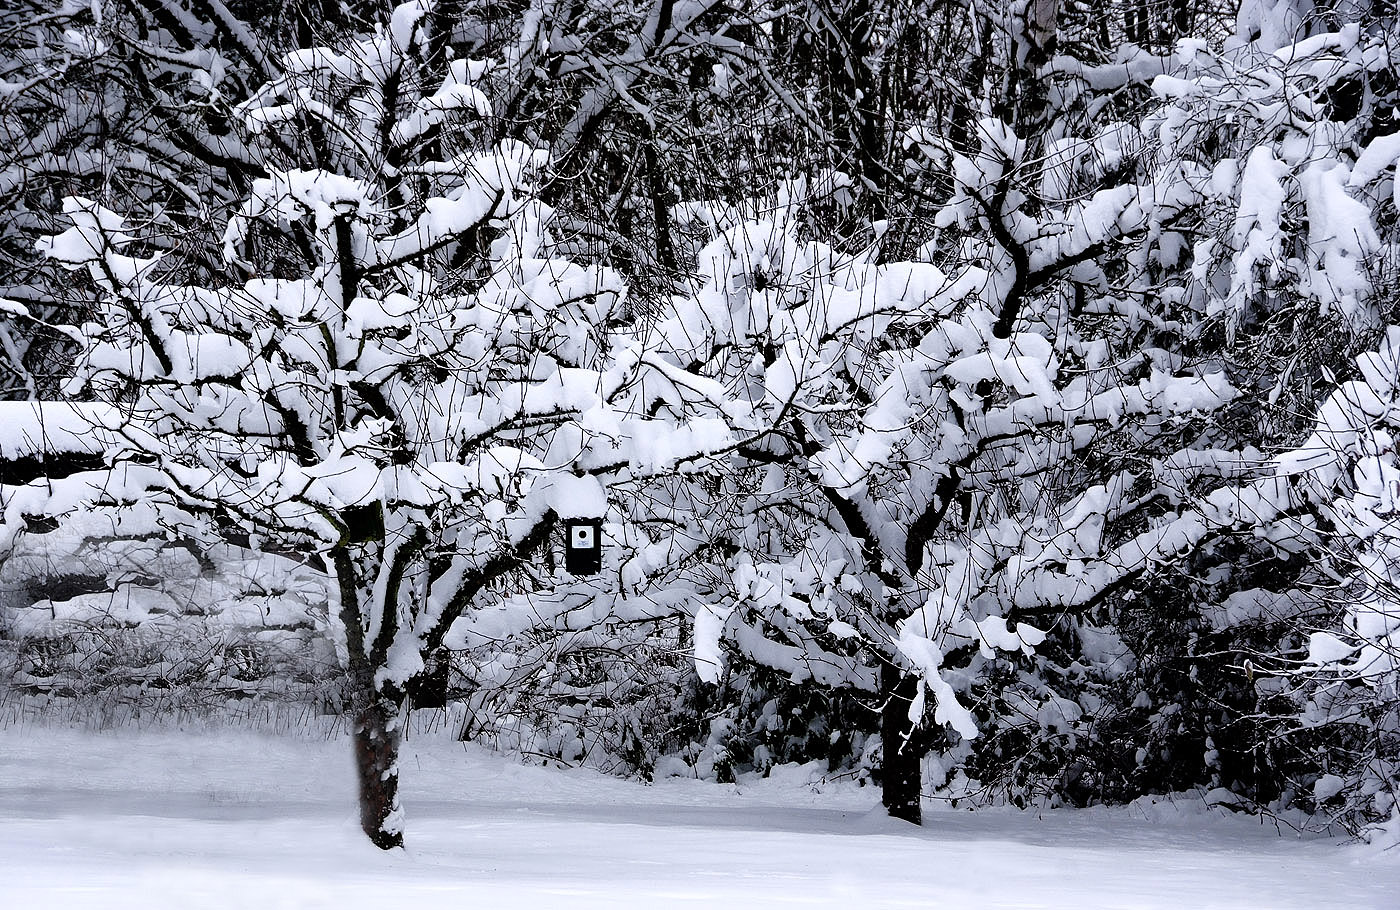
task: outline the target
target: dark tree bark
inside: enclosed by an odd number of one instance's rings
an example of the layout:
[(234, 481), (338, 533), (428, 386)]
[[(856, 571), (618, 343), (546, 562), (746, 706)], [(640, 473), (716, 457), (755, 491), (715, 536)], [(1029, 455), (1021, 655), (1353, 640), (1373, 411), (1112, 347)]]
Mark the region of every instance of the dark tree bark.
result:
[(648, 192), (652, 205), (655, 247), (659, 264), (666, 274), (666, 280), (670, 280), (678, 273), (679, 267), (671, 230), (669, 207), (677, 201), (663, 171), (655, 135), (644, 123), (645, 135), (643, 150)]
[(397, 691), (366, 691), (357, 684), (353, 743), (359, 790), (360, 817), (362, 830), (376, 846), (386, 850), (403, 846), (402, 814), (398, 798), (399, 778), (398, 758), (401, 740), (400, 721), (404, 695)]
[(889, 815), (917, 825), (921, 824), (921, 761), (923, 750), (920, 745), (917, 727), (909, 718), (909, 707), (917, 692), (918, 678), (907, 674), (893, 663), (884, 662), (880, 670), (880, 692), (883, 700), (881, 726), (883, 749), (882, 780), (882, 802)]
[[(406, 696), (403, 688), (393, 683), (377, 681), (378, 670), (384, 666), (384, 648), (372, 647), (368, 652), (362, 617), (361, 597), (368, 589), (355, 571), (357, 565), (350, 547), (342, 547), (331, 555), (337, 572), (341, 602), (340, 613), (345, 630), (353, 716), (352, 743), (358, 781), (361, 828), (373, 844), (385, 850), (403, 846), (403, 816), (398, 796), (399, 773), (398, 758), (401, 739), (400, 725)], [(396, 592), (397, 582), (390, 585)]]
[(450, 682), (450, 656), (446, 649), (439, 648), (427, 654), (424, 670), (412, 678), (405, 687), (408, 701), (413, 709), (446, 707)]
[(1171, 21), (1171, 30), (1168, 36), (1168, 41), (1173, 45), (1177, 39), (1193, 34), (1195, 28), (1196, 4), (1193, 0), (1172, 0), (1171, 5), (1172, 14)]
[(880, 219), (888, 215), (884, 141), (885, 115), (884, 96), (869, 62), (874, 48), (875, 15), (872, 6), (863, 2), (856, 2), (841, 10), (833, 24), (838, 33), (827, 37), (828, 67), (830, 75), (834, 110), (834, 136), (849, 149), (844, 156), (853, 175), (866, 190), (873, 218)]
[(818, 116), (826, 135), (835, 164), (855, 179), (859, 194), (872, 220), (888, 217), (888, 178), (885, 135), (889, 122), (887, 99), (894, 93), (888, 84), (882, 86), (880, 75), (871, 67), (876, 41), (876, 7), (865, 0), (810, 0), (804, 13), (811, 32), (796, 42), (791, 54), (796, 70), (808, 72), (816, 81), (821, 98)]
[(1124, 17), (1125, 35), (1129, 41), (1141, 47), (1147, 47), (1149, 43), (1150, 21), (1150, 11), (1146, 0), (1132, 0), (1124, 8), (1123, 13)]

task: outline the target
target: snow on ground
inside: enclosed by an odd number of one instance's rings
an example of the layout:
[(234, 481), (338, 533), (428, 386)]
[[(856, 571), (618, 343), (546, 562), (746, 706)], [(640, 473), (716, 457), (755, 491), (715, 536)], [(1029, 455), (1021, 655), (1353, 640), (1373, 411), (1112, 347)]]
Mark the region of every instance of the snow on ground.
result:
[(214, 908), (406, 908), (555, 908), (788, 907), (1071, 908), (1262, 908), (1400, 908), (1400, 856), (1278, 834), (1258, 821), (1175, 808), (1032, 812), (930, 808), (922, 830), (884, 819), (872, 790), (829, 784), (814, 790), (800, 768), (735, 788), (675, 779), (648, 786), (586, 772), (529, 767), (440, 735), (419, 734), (408, 742), (404, 773), (410, 849), (386, 856), (368, 845), (356, 828), (348, 743), (342, 738), (160, 730), (100, 732), (15, 724), (0, 728), (0, 908)]

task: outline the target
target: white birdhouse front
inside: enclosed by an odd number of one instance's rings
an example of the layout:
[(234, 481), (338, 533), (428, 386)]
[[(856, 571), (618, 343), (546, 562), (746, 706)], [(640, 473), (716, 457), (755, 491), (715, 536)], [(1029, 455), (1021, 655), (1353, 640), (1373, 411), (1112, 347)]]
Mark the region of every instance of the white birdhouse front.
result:
[(601, 569), (601, 518), (572, 518), (565, 520), (565, 568), (572, 574), (577, 576), (597, 574)]

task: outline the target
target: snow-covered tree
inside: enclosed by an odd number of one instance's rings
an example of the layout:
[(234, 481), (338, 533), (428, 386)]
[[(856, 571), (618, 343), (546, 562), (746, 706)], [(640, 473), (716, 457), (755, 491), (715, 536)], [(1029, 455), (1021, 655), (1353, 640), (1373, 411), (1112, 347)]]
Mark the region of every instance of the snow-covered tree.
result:
[[(1192, 419), (1223, 404), (1234, 393), (1224, 376), (1141, 339), (1155, 327), (1131, 298), (1087, 297), (1085, 287), (1109, 283), (1089, 261), (1109, 244), (1141, 244), (1141, 259), (1126, 282), (1146, 281), (1146, 261), (1158, 236), (1196, 198), (1170, 168), (1159, 181), (1110, 187), (1088, 198), (1026, 213), (1024, 144), (1000, 122), (988, 120), (977, 159), (944, 153), (959, 187), (943, 218), (950, 229), (961, 219), (971, 235), (948, 273), (930, 263), (874, 264), (871, 255), (844, 256), (819, 243), (801, 242), (783, 217), (730, 230), (701, 258), (711, 279), (695, 309), (678, 319), (668, 335), (687, 356), (733, 372), (780, 414), (781, 431), (740, 455), (772, 466), (748, 507), (758, 518), (738, 539), (746, 555), (731, 567), (740, 606), (705, 624), (711, 636), (725, 629), (742, 651), (764, 657), (749, 641), (792, 636), (793, 626), (823, 626), (828, 648), (850, 654), (856, 641), (881, 658), (886, 805), (899, 816), (917, 820), (919, 746), (908, 741), (931, 694), (934, 721), (971, 740), (978, 730), (963, 698), (996, 649), (1029, 650), (1044, 637), (1039, 627), (1149, 567), (1153, 548), (1121, 535), (1159, 490), (1143, 487), (1111, 456), (1085, 461), (1110, 444), (1165, 459), (1191, 439)], [(1207, 458), (1162, 469), (1190, 476), (1219, 469)], [(802, 660), (839, 667), (842, 661), (802, 648)], [(770, 514), (780, 535), (755, 533)], [(783, 523), (798, 522), (803, 534), (780, 534)]]
[[(83, 349), (68, 392), (112, 405), (78, 460), (0, 443), (4, 535), (87, 502), (210, 549), (235, 534), (333, 580), (337, 643), (354, 684), (366, 830), (382, 846), (400, 841), (393, 763), (398, 712), (446, 645), (472, 688), (467, 715), (503, 742), (537, 736), (570, 761), (601, 745), (646, 766), (689, 737), (691, 770), (722, 774), (726, 737), (780, 726), (764, 699), (709, 709), (730, 693), (686, 682), (675, 655), (689, 653), (708, 682), (746, 674), (800, 702), (813, 686), (879, 707), (885, 804), (917, 820), (921, 753), (976, 776), (1061, 775), (1053, 789), (1089, 799), (1194, 783), (1264, 799), (1311, 790), (1315, 802), (1380, 817), (1394, 780), (1393, 575), (1389, 416), (1395, 246), (1394, 28), (1364, 4), (1244, 2), (1231, 37), (1215, 4), (1116, 2), (1104, 13), (1075, 0), (998, 4), (600, 2), (327, 7), (326, 30), (379, 27), (359, 40), (281, 53), (279, 35), (315, 31), (317, 1), (273, 17), (252, 4), (67, 4), (30, 24), (33, 9), (0, 12), (0, 256), (0, 397), (47, 395), (68, 350)], [(558, 521), (598, 521), (608, 545), (599, 576), (572, 580), (549, 555)], [(32, 248), (65, 195), (66, 230)], [(1349, 736), (1268, 754), (1342, 723)], [(1341, 751), (1377, 757), (1364, 772)]]
[[(1190, 558), (1212, 565), (1217, 597), (1248, 581), (1224, 564), (1237, 540), (1287, 554), (1320, 543), (1295, 527), (1314, 505), (1279, 485), (1230, 402), (1237, 398), (1232, 357), (1210, 340), (1212, 327), (1228, 341), (1271, 305), (1259, 299), (1260, 245), (1286, 244), (1280, 209), (1305, 206), (1310, 232), (1303, 256), (1270, 258), (1307, 303), (1358, 331), (1375, 324), (1364, 263), (1380, 244), (1364, 198), (1387, 160), (1353, 182), (1331, 159), (1346, 146), (1327, 99), (1300, 108), (1260, 103), (1282, 92), (1325, 92), (1338, 81), (1383, 64), (1374, 38), (1363, 50), (1354, 31), (1323, 35), (1265, 60), (1220, 56), (1189, 40), (1168, 56), (1133, 50), (1117, 65), (1091, 66), (1051, 54), (1054, 11), (1049, 4), (1010, 22), (1008, 52), (1066, 85), (1054, 94), (1014, 86), (1001, 116), (980, 121), (973, 150), (927, 129), (910, 133), (915, 163), (952, 187), (932, 216), (938, 232), (916, 263), (883, 263), (880, 244), (848, 253), (811, 239), (802, 194), (789, 186), (757, 221), (720, 204), (688, 203), (679, 215), (715, 225), (720, 236), (699, 254), (700, 287), (659, 330), (677, 363), (721, 379), (762, 410), (775, 431), (731, 457), (732, 478), (705, 491), (701, 513), (651, 544), (656, 553), (690, 555), (690, 585), (713, 593), (696, 618), (696, 655), (710, 679), (723, 661), (721, 639), (737, 655), (819, 683), (878, 691), (883, 709), (885, 802), (897, 816), (917, 819), (917, 725), (931, 693), (934, 725), (948, 724), (964, 742), (979, 734), (968, 698), (994, 727), (1011, 713), (1045, 729), (1075, 729), (1092, 699), (1077, 699), (1081, 678), (1043, 662), (988, 689), (1000, 649), (1029, 652), (1053, 626), (1067, 664), (1122, 664), (1109, 606), (1166, 567)], [(1137, 120), (1112, 120), (1114, 94), (1151, 89)], [(1296, 136), (1247, 119), (1292, 114)], [(1240, 164), (1284, 158), (1270, 175)], [(1281, 79), (1258, 79), (1269, 68), (1282, 68)]]
[(648, 409), (651, 385), (672, 386), (674, 370), (636, 334), (622, 281), (606, 267), (576, 265), (551, 254), (550, 209), (531, 197), (531, 182), (548, 155), (516, 141), (484, 142), (476, 125), (492, 112), (479, 86), (489, 63), (430, 53), (429, 3), (398, 6), (387, 26), (354, 44), (299, 50), (280, 61), (281, 73), (236, 110), (254, 142), (276, 163), (228, 218), (221, 251), (229, 270), (223, 282), (187, 283), (201, 250), (156, 250), (157, 232), (83, 198), (64, 201), (71, 228), (41, 243), (45, 256), (91, 278), (100, 310), (81, 329), (84, 346), (71, 386), (120, 405), (107, 470), (4, 490), (5, 541), (23, 529), (26, 515), (61, 514), (85, 502), (167, 501), (199, 521), (233, 522), (264, 548), (298, 555), (328, 572), (333, 592), (332, 624), (350, 679), (363, 829), (382, 848), (403, 843), (396, 757), (406, 689), (457, 617), (487, 588), (546, 548), (558, 519), (602, 517), (610, 484), (698, 467), (709, 454), (731, 448), (744, 413), (697, 380), (683, 414)]

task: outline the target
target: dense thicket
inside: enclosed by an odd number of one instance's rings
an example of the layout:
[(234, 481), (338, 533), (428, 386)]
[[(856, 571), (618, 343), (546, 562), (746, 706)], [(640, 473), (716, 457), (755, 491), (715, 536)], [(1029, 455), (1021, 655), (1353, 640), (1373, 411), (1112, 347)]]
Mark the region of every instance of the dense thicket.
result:
[[(242, 4), (148, 0), (14, 9), (0, 26), (0, 397), (99, 400), (106, 464), (7, 469), (3, 539), (36, 541), (81, 502), (159, 501), (161, 527), (202, 564), (263, 549), (326, 582), (333, 608), (305, 621), (336, 643), (367, 740), (389, 741), (406, 703), (450, 705), (467, 734), (535, 754), (640, 773), (717, 777), (813, 758), (881, 784), (890, 813), (917, 822), (921, 794), (1083, 804), (1193, 787), (1228, 805), (1314, 810), (1358, 828), (1393, 816), (1400, 768), (1395, 421), (1397, 394), (1395, 20), (1386, 6), (1297, 2), (1085, 4), (821, 0), (769, 5), (710, 0)], [(157, 591), (114, 568), (45, 626), (12, 594), (2, 633), (22, 642), (57, 640), (94, 624), (141, 627), (144, 608), (83, 614), (97, 589)], [(560, 560), (568, 521), (599, 522), (603, 571), (575, 577)], [(384, 846), (399, 842), (397, 804), (390, 784), (367, 796), (366, 832)], [(145, 550), (114, 534), (94, 543), (117, 558)], [(387, 781), (393, 755), (375, 755), (366, 773)]]

